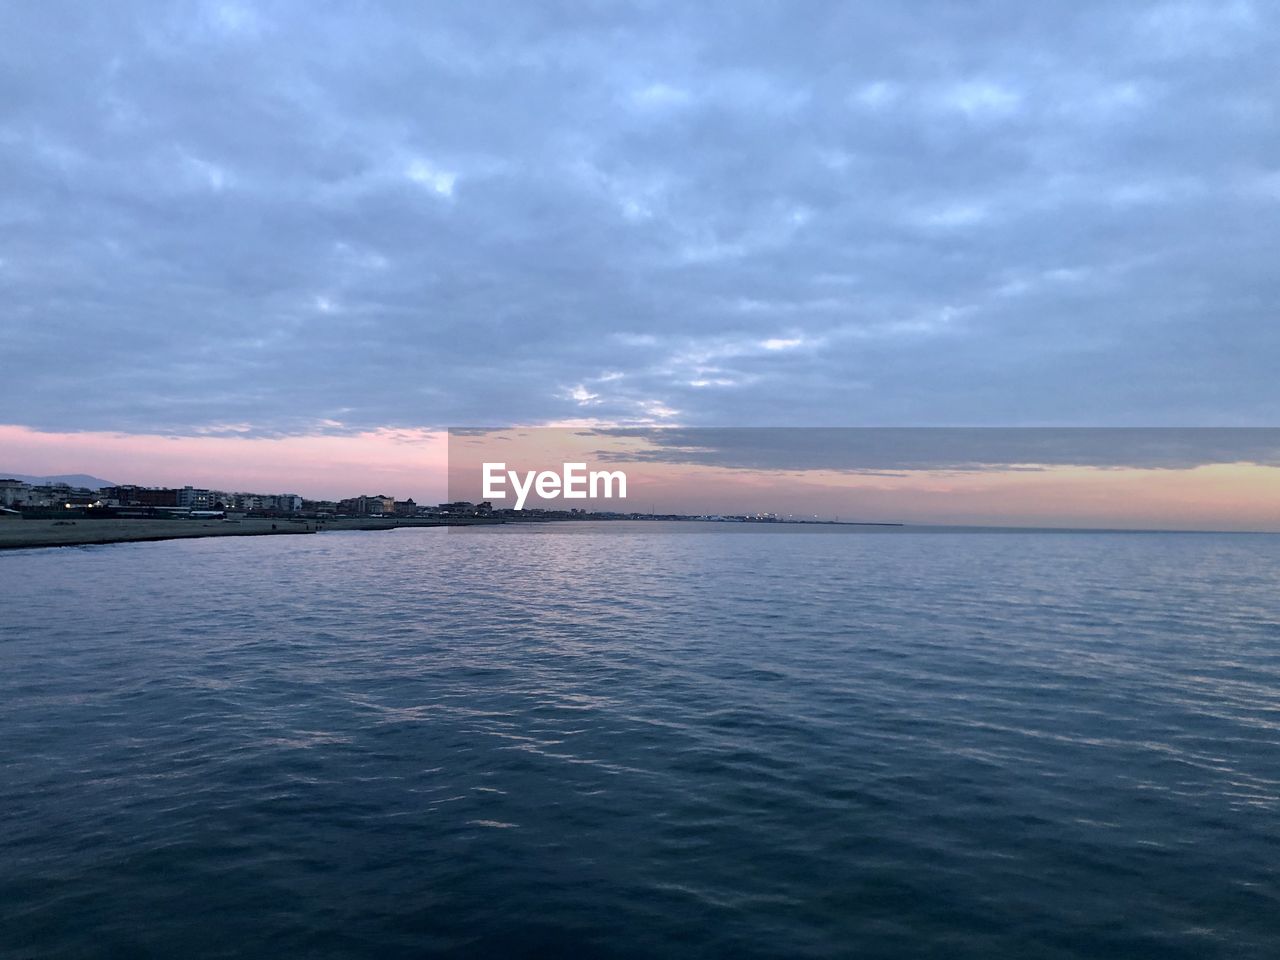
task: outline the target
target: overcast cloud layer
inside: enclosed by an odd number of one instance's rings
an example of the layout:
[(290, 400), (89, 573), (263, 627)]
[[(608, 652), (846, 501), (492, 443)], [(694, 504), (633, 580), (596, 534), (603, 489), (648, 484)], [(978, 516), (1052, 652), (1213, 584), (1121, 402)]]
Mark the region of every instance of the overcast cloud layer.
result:
[[(604, 447), (595, 456), (602, 461), (694, 464), (745, 469), (790, 470), (824, 469), (857, 473), (1007, 469), (1045, 469), (1064, 466), (1145, 469), (1187, 469), (1204, 465), (1235, 464), (1280, 467), (1280, 428), (713, 428), (628, 428), (585, 431), (583, 436), (641, 438), (648, 445), (641, 450)], [(501, 459), (500, 430), (470, 460)]]
[(45, 429), (264, 434), (567, 420), (720, 425), (1093, 424), (1265, 425), (1278, 423), (1280, 251), (1280, 20), (1271, 2), (732, 3), (607, 4), (9, 3), (0, 8), (0, 420)]

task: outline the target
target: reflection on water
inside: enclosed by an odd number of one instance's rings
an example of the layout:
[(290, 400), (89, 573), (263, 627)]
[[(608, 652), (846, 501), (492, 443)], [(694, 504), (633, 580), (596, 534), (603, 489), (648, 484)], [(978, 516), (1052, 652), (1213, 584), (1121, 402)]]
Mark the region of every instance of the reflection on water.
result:
[(548, 536), (539, 531), (406, 531), (28, 551), (0, 556), (5, 596), (0, 644), (0, 955), (546, 956), (574, 950), (604, 956), (1266, 957), (1280, 938), (1274, 864), (1280, 845), (1280, 537), (997, 534), (890, 536)]

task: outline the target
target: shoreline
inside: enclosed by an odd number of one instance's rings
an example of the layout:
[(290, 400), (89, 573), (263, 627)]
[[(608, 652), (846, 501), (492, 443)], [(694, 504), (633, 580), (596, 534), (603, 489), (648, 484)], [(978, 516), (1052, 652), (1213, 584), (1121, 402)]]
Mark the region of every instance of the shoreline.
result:
[[(0, 553), (16, 550), (223, 537), (310, 535), (336, 531), (382, 531), (423, 527), (543, 525), (573, 522), (555, 518), (531, 518), (524, 520), (473, 518), (430, 519), (426, 518), (352, 518), (319, 519), (247, 518), (238, 520), (136, 519), (15, 520), (0, 522)], [(725, 524), (684, 517), (683, 524), (738, 528), (760, 526), (774, 529), (852, 527), (915, 532), (1053, 533), (1057, 534), (1088, 533), (1139, 534), (1177, 533), (1182, 534), (1228, 534), (1273, 536), (1278, 534), (1261, 531), (1101, 528), (1001, 527), (930, 525), (869, 522), (748, 522)]]
[[(239, 520), (171, 518), (126, 518), (14, 519), (0, 522), (0, 551), (43, 548), (238, 536), (292, 536), (337, 531), (374, 531), (421, 527), (494, 526), (516, 524), (540, 525), (572, 521), (559, 517), (530, 516), (526, 518), (371, 518), (349, 517), (323, 519), (279, 518), (243, 518)], [(709, 525), (834, 526), (901, 527), (900, 523), (835, 521), (738, 521), (733, 524), (696, 517), (660, 517), (652, 519), (664, 522), (705, 523)], [(614, 518), (600, 521), (615, 522)]]
[(318, 521), (295, 519), (247, 518), (239, 520), (145, 519), (77, 518), (73, 520), (12, 520), (0, 522), (0, 551), (54, 547), (84, 546), (186, 539), (244, 536), (288, 536), (311, 535), (329, 530), (387, 530), (408, 526), (445, 526), (441, 521), (343, 519)]
[(74, 520), (16, 520), (0, 522), (0, 550), (92, 545), (230, 536), (284, 536), (316, 533), (315, 523), (286, 520), (243, 520), (238, 523), (228, 523), (222, 520), (126, 519), (90, 519), (78, 518)]

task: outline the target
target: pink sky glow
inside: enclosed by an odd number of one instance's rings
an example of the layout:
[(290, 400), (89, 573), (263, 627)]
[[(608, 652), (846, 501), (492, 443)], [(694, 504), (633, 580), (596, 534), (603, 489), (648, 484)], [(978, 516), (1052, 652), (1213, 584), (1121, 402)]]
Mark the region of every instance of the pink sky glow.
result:
[[(755, 513), (917, 523), (1187, 529), (1280, 530), (1280, 469), (1246, 464), (1223, 464), (1176, 470), (1061, 467), (1035, 472), (982, 471), (954, 473), (920, 471), (892, 477), (821, 471), (766, 471), (655, 463), (610, 463), (609, 469), (626, 469), (630, 486), (627, 502), (557, 503), (620, 511), (700, 513)], [(455, 490), (448, 490), (449, 440), (443, 431), (382, 429), (358, 434), (281, 437), (136, 435), (104, 432), (46, 433), (15, 425), (0, 425), (0, 470), (38, 476), (87, 473), (115, 482), (154, 486), (192, 486), (235, 491), (299, 494), (306, 498), (331, 499), (374, 493), (432, 503), (452, 498), (479, 499), (479, 467), (468, 462), (468, 445), (455, 447)], [(514, 466), (558, 467), (561, 460), (588, 460), (598, 438), (581, 438), (568, 431), (530, 431), (530, 446), (506, 447), (479, 446), (471, 456), (507, 456)]]
[(445, 433), (386, 429), (352, 435), (319, 435), (272, 438), (233, 436), (165, 436), (97, 432), (46, 433), (15, 425), (0, 425), (0, 469), (38, 476), (85, 473), (118, 483), (148, 486), (191, 486), (222, 490), (267, 493), (296, 493), (308, 498), (326, 499), (380, 493), (429, 503), (444, 499), (446, 492), (447, 443)]

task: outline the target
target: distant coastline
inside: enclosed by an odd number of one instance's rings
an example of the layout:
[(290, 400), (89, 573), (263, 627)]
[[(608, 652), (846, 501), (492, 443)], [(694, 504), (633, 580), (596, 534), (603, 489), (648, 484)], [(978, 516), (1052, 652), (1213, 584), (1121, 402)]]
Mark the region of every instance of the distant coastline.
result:
[(322, 533), (326, 531), (378, 531), (419, 527), (477, 526), (643, 520), (647, 522), (738, 522), (777, 525), (902, 527), (901, 523), (765, 520), (724, 521), (695, 516), (601, 515), (583, 514), (573, 517), (538, 515), (524, 517), (466, 517), (444, 518), (346, 517), (321, 519), (256, 517), (234, 518), (120, 518), (75, 516), (63, 519), (14, 517), (0, 521), (0, 550), (138, 542), (235, 536), (285, 536)]
[(239, 519), (144, 519), (78, 518), (73, 520), (33, 519), (0, 521), (0, 551), (221, 537), (310, 535), (324, 532), (385, 531), (408, 528), (546, 526), (576, 527), (585, 522), (723, 527), (755, 527), (780, 531), (784, 528), (809, 529), (857, 528), (872, 531), (915, 533), (1086, 534), (1219, 534), (1276, 536), (1265, 531), (1235, 531), (1168, 529), (980, 526), (813, 520), (799, 521), (749, 520), (731, 523), (697, 516), (673, 515), (651, 517), (647, 515), (607, 516), (580, 515), (574, 518), (538, 516), (524, 518), (488, 517), (436, 519), (383, 517), (379, 518), (344, 517), (321, 520), (254, 517)]

